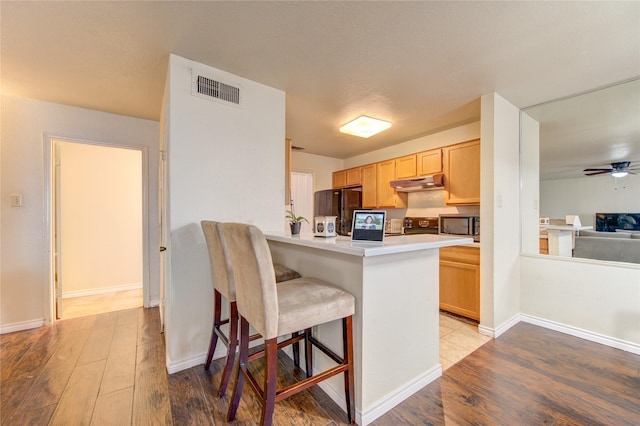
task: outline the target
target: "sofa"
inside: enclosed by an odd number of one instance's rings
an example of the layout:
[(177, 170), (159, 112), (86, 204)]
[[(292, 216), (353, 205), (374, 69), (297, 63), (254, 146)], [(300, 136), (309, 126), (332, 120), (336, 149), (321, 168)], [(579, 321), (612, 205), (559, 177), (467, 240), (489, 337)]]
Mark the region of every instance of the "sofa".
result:
[(587, 230), (579, 232), (579, 236), (576, 236), (573, 257), (578, 258), (584, 258), (611, 261), (624, 262), (640, 264), (640, 231), (627, 231), (618, 229), (616, 232), (604, 232)]

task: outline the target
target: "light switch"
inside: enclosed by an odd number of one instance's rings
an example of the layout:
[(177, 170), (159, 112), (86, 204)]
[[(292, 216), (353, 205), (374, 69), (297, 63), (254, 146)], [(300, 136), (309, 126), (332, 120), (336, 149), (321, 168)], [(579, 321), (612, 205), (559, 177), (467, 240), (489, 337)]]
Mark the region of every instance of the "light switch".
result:
[(10, 197), (11, 202), (10, 200), (11, 207), (22, 207), (23, 204), (22, 199), (22, 195), (20, 194), (11, 194)]
[(498, 207), (502, 207), (503, 202), (502, 195), (497, 195), (496, 198), (496, 206)]

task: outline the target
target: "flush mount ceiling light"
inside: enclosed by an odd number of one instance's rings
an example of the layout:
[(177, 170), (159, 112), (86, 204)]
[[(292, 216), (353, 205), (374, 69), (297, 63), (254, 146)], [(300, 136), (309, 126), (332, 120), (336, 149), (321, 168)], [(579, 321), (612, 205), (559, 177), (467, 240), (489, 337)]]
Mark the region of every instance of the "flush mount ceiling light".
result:
[(361, 116), (340, 127), (340, 132), (354, 135), (359, 137), (368, 138), (391, 127), (391, 123), (386, 121), (365, 116)]

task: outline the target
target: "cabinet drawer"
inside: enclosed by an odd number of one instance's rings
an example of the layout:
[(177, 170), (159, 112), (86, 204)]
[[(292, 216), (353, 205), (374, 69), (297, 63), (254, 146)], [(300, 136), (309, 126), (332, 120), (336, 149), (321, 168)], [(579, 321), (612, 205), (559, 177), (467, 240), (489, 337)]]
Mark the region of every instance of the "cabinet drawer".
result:
[(480, 265), (480, 250), (478, 247), (458, 246), (454, 246), (452, 247), (444, 247), (440, 249), (440, 260), (446, 260), (456, 262), (460, 262), (475, 265)]

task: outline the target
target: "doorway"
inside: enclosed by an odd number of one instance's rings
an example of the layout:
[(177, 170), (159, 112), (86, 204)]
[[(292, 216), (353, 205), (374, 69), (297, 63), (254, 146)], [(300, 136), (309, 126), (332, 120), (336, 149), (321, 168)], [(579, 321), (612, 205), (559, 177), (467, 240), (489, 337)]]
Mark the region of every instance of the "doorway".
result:
[(51, 215), (53, 261), (52, 266), (53, 321), (143, 306), (145, 275), (143, 248), (144, 225), (143, 150), (78, 141), (52, 139), (52, 180)]

